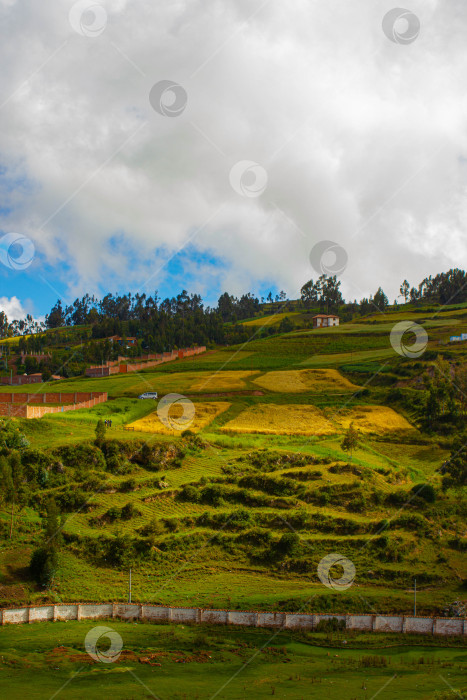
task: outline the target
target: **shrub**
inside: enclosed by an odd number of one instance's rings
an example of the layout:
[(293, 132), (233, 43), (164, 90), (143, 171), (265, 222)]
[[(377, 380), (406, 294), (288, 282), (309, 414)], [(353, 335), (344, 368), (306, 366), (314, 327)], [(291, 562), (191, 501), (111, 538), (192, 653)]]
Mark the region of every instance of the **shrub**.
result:
[(108, 541), (106, 555), (107, 553), (107, 559), (112, 566), (125, 567), (129, 565), (133, 558), (133, 542), (131, 537), (127, 534), (123, 535), (118, 532), (112, 540)]
[(285, 555), (292, 555), (297, 550), (300, 543), (300, 539), (297, 533), (292, 532), (288, 532), (283, 534), (277, 544), (277, 550), (281, 553)]
[(98, 474), (90, 474), (89, 476), (82, 485), (83, 489), (88, 492), (97, 492), (101, 490), (105, 484), (105, 480)]
[(168, 531), (173, 532), (177, 531), (179, 527), (179, 523), (177, 519), (173, 518), (163, 520)]
[(416, 496), (423, 499), (429, 503), (434, 503), (436, 500), (436, 492), (432, 484), (428, 483), (423, 484), (418, 484), (414, 486), (411, 490)]
[(259, 545), (265, 545), (270, 544), (272, 539), (272, 535), (270, 531), (265, 529), (259, 528), (253, 528), (238, 536), (239, 540), (247, 542), (252, 544)]
[(29, 566), (29, 570), (33, 579), (42, 587), (47, 588), (51, 585), (58, 567), (58, 555), (56, 549), (45, 546), (33, 550)]
[(121, 510), (117, 507), (110, 507), (104, 515), (104, 519), (110, 521), (108, 522), (113, 522), (121, 517)]
[(142, 513), (136, 505), (130, 502), (121, 508), (121, 518), (125, 520), (132, 519), (130, 518), (136, 517)]
[(139, 533), (144, 536), (149, 537), (147, 536), (161, 535), (164, 531), (163, 525), (160, 520), (152, 519), (149, 523), (143, 526), (139, 529)]
[(346, 626), (345, 620), (340, 620), (334, 617), (327, 619), (321, 619), (316, 627), (316, 632), (332, 632), (339, 631), (345, 629), (345, 624)]
[(181, 500), (195, 503), (200, 500), (200, 490), (194, 487), (195, 486), (185, 485), (179, 494), (179, 497)]
[(54, 454), (66, 465), (73, 468), (100, 470), (104, 470), (106, 465), (102, 451), (96, 446), (84, 443), (79, 443), (75, 445), (62, 446), (54, 450)]
[(137, 486), (137, 483), (135, 479), (128, 479), (121, 484), (121, 491), (126, 492), (130, 492), (135, 490)]
[(55, 495), (56, 502), (62, 512), (68, 512), (76, 510), (83, 510), (88, 502), (89, 498), (85, 492), (69, 486), (67, 489)]

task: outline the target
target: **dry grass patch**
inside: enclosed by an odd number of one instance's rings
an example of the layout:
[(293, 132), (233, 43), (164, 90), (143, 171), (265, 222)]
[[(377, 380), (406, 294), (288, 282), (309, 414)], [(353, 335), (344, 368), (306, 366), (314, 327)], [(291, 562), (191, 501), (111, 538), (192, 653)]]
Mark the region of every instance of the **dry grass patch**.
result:
[(410, 423), (401, 415), (392, 409), (384, 406), (360, 406), (349, 410), (345, 410), (332, 416), (332, 420), (346, 430), (353, 421), (355, 428), (364, 433), (374, 433), (381, 434), (400, 431), (414, 430)]
[(336, 391), (351, 391), (359, 388), (344, 377), (336, 369), (305, 369), (303, 370), (295, 370), (275, 371), (269, 372), (258, 378), (253, 380), (258, 385), (268, 390), (283, 393), (319, 392)]
[(221, 430), (243, 433), (258, 433), (294, 435), (326, 435), (335, 433), (336, 429), (317, 407), (309, 405), (293, 405), (257, 404), (244, 410), (235, 418), (223, 426)]
[(239, 390), (247, 388), (244, 380), (256, 372), (250, 371), (232, 370), (230, 371), (222, 371), (212, 374), (207, 372), (202, 376), (198, 377), (190, 386), (190, 391), (222, 391)]
[[(192, 423), (183, 425), (182, 430), (189, 429), (194, 432), (197, 432), (211, 423), (215, 417), (229, 408), (231, 404), (228, 402), (200, 402), (194, 404), (195, 412)], [(162, 423), (156, 411), (128, 425), (133, 428), (138, 431), (162, 434), (173, 434), (174, 430)], [(177, 421), (183, 416), (183, 405), (180, 403), (174, 403), (170, 408), (168, 415), (169, 420), (172, 420), (176, 426)], [(181, 432), (175, 429), (175, 432)]]

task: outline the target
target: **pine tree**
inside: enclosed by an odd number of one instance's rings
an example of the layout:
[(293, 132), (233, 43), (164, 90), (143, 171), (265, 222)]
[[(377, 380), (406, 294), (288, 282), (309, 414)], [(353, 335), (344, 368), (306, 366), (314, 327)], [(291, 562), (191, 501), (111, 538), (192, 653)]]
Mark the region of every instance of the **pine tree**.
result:
[(106, 433), (106, 429), (104, 423), (102, 419), (99, 419), (96, 425), (95, 431), (96, 439), (95, 437), (95, 442), (96, 446), (101, 447), (105, 440)]
[(59, 515), (59, 510), (53, 498), (47, 502), (47, 510), (44, 534), (44, 541), (42, 545), (34, 550), (32, 554), (29, 567), (31, 574), (38, 584), (45, 588), (49, 588), (52, 584), (57, 571), (59, 562), (58, 555), (63, 542), (61, 531), (64, 524), (60, 522)]

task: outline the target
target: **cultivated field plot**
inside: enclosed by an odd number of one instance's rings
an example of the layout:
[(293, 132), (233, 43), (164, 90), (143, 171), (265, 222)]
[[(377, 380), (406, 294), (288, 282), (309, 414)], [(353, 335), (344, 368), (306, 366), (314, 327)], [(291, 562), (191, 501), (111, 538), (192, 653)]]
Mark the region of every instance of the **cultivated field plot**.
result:
[(406, 419), (392, 409), (384, 406), (359, 406), (348, 410), (344, 410), (335, 414), (331, 419), (343, 429), (347, 429), (351, 423), (361, 432), (366, 433), (381, 434), (404, 431), (413, 431), (414, 429)]
[(225, 391), (246, 389), (247, 387), (245, 380), (256, 372), (250, 371), (233, 370), (235, 371), (221, 371), (214, 373), (207, 372), (199, 373), (197, 377), (189, 387), (191, 391), (203, 392), (214, 391)]
[(345, 378), (336, 369), (320, 369), (308, 370), (290, 370), (269, 372), (262, 376), (252, 381), (267, 390), (284, 393), (319, 392), (339, 391), (341, 392), (358, 390), (359, 387)]
[(274, 325), (278, 325), (283, 319), (287, 317), (291, 320), (296, 322), (298, 320), (304, 315), (297, 312), (285, 312), (283, 313), (277, 313), (269, 316), (265, 316), (249, 320), (250, 321), (243, 321), (242, 325), (247, 326), (251, 326), (266, 327)]
[(156, 411), (128, 425), (137, 431), (162, 434), (172, 434), (176, 431), (183, 430), (189, 428), (192, 432), (197, 432), (211, 423), (217, 415), (227, 410), (232, 405), (228, 402), (201, 402), (194, 404), (195, 410), (194, 418), (192, 423), (184, 425), (181, 421), (183, 414), (184, 405), (181, 403), (174, 403), (170, 408), (168, 414), (168, 419), (174, 427), (166, 426), (160, 419)]
[(317, 407), (312, 405), (278, 404), (257, 404), (244, 410), (237, 416), (222, 426), (220, 430), (244, 433), (262, 433), (282, 435), (328, 435), (344, 432), (352, 422), (361, 433), (382, 434), (415, 430), (405, 418), (390, 408), (382, 406), (360, 406), (350, 409), (334, 410), (329, 408), (323, 412)]
[(243, 433), (263, 433), (283, 435), (329, 435), (335, 433), (336, 429), (330, 421), (326, 419), (321, 410), (314, 406), (308, 405), (295, 405), (257, 404), (242, 411), (238, 416), (222, 426), (221, 430)]

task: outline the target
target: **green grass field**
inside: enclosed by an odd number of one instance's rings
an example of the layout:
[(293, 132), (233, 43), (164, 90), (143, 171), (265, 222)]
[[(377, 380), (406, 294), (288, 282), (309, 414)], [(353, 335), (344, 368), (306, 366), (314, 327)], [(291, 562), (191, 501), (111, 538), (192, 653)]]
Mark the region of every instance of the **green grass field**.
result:
[[(129, 698), (159, 698), (163, 700), (264, 697), (300, 698), (371, 698), (411, 700), (454, 699), (467, 688), (463, 671), (467, 657), (467, 651), (457, 640), (448, 645), (414, 636), (409, 638), (361, 635), (349, 633), (297, 633), (224, 627), (126, 623), (112, 621), (42, 623), (31, 627), (11, 626), (4, 628), (0, 637), (0, 687), (7, 698), (91, 698), (110, 697), (125, 700)], [(84, 642), (87, 633), (99, 624), (108, 627), (121, 638), (122, 652), (114, 663), (99, 663), (86, 653)], [(103, 637), (99, 648), (105, 651), (107, 643)]]

